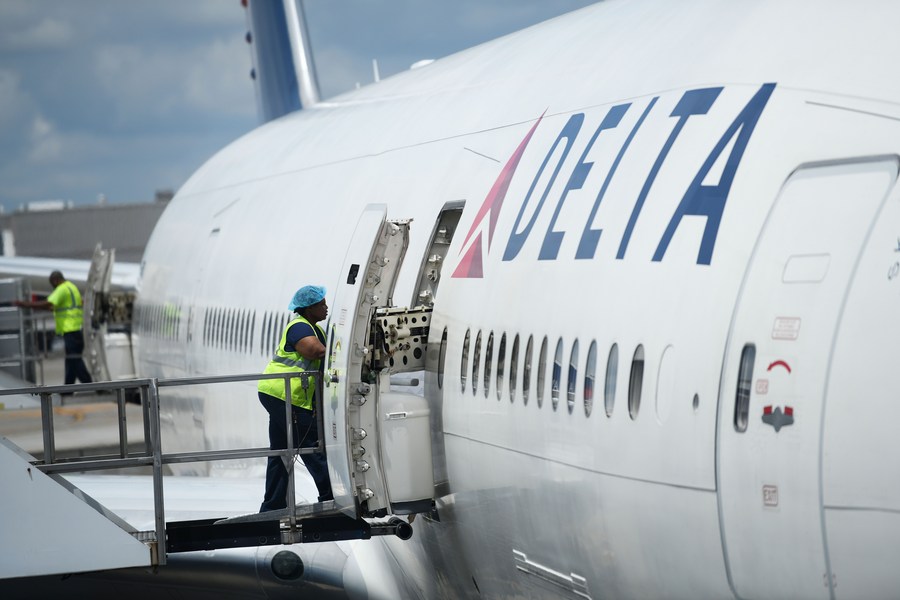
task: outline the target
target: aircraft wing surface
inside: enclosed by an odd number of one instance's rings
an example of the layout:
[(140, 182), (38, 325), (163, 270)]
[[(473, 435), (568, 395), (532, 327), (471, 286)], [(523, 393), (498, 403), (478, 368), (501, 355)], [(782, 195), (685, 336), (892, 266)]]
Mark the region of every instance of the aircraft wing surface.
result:
[[(80, 287), (85, 286), (92, 261), (41, 257), (17, 257), (0, 257), (0, 277), (23, 277), (29, 282), (33, 291), (51, 291), (48, 279), (50, 273), (55, 270), (61, 271), (66, 278)], [(140, 273), (140, 265), (136, 263), (115, 262), (110, 285), (112, 290), (135, 291)]]
[[(166, 477), (164, 481), (164, 503), (167, 522), (231, 517), (258, 511), (264, 488), (264, 481), (258, 478), (206, 477)], [(72, 475), (65, 477), (75, 486), (114, 512), (138, 530), (152, 530), (154, 526), (153, 486), (152, 477), (148, 475)], [(301, 477), (297, 477), (298, 488), (301, 483)]]

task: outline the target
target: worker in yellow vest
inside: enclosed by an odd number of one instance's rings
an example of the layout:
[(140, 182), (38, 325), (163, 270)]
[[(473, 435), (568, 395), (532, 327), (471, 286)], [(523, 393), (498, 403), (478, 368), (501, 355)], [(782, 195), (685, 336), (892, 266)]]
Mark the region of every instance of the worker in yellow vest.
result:
[[(328, 312), (324, 286), (304, 286), (295, 293), (288, 307), (295, 315), (282, 334), (275, 352), (264, 373), (312, 372), (290, 379), (290, 399), (293, 418), (293, 448), (315, 446), (319, 440), (315, 416), (317, 384), (321, 379), (326, 337), (324, 331), (317, 323), (326, 319)], [(270, 450), (287, 449), (285, 397), (285, 384), (283, 379), (265, 379), (258, 382), (258, 398), (269, 414)], [(269, 457), (267, 466), (265, 495), (259, 512), (287, 508), (288, 472), (282, 457)], [(325, 455), (317, 453), (300, 455), (317, 487), (319, 502), (333, 499)]]
[(44, 301), (15, 301), (16, 306), (28, 308), (53, 311), (55, 322), (55, 330), (57, 335), (63, 335), (65, 351), (65, 385), (76, 383), (76, 379), (84, 383), (92, 383), (92, 378), (82, 358), (84, 347), (84, 339), (82, 331), (83, 323), (83, 306), (82, 297), (77, 287), (71, 282), (65, 279), (61, 271), (53, 271), (48, 279), (54, 290)]

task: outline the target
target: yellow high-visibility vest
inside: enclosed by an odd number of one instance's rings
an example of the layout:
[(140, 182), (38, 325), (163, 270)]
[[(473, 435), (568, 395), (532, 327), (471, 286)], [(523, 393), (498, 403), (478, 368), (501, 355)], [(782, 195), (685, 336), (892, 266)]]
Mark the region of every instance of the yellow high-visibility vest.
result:
[(77, 286), (66, 280), (56, 287), (47, 299), (54, 307), (53, 311), (55, 322), (56, 334), (62, 334), (81, 330), (83, 325), (83, 307), (82, 298)]
[[(319, 368), (321, 364), (321, 359), (312, 360), (304, 358), (295, 350), (284, 352), (288, 329), (298, 323), (306, 323), (321, 333), (322, 340), (325, 336), (324, 331), (318, 324), (313, 324), (301, 316), (298, 316), (287, 324), (282, 334), (274, 356), (265, 369), (263, 374), (293, 372), (315, 371), (314, 374), (291, 378), (291, 403), (296, 406), (311, 410), (317, 382)], [(285, 401), (285, 387), (283, 379), (267, 379), (258, 381), (258, 391)]]

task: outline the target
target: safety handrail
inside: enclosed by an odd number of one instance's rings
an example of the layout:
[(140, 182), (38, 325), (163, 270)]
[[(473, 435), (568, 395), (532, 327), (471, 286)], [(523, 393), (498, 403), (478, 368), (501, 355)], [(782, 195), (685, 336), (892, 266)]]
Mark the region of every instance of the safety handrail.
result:
[(37, 375), (22, 373), (22, 378), (36, 377), (36, 382), (44, 384), (44, 363), (50, 352), (46, 344), (39, 343), (38, 339), (41, 334), (56, 329), (52, 314), (38, 314), (27, 308), (17, 308), (3, 303), (0, 307), (0, 311), (11, 310), (16, 311), (18, 324), (17, 333), (20, 337), (19, 348), (19, 353), (4, 355), (0, 360), (0, 367), (4, 368), (13, 367), (18, 367), (24, 364), (33, 363), (37, 370)]
[[(162, 452), (160, 421), (159, 388), (278, 379), (284, 379), (286, 399), (291, 397), (290, 378), (315, 375), (315, 371), (264, 374), (246, 374), (168, 379), (146, 378), (65, 385), (44, 385), (0, 390), (0, 396), (34, 394), (40, 397), (44, 449), (43, 458), (32, 461), (33, 466), (48, 474), (82, 472), (152, 466), (155, 522), (155, 539), (151, 544), (153, 564), (166, 565), (165, 546), (165, 516), (163, 496), (163, 465), (190, 462), (202, 462), (278, 456), (292, 463), (297, 455), (324, 452), (324, 443), (321, 434), (315, 447), (278, 449), (252, 448), (173, 453), (167, 454)], [(115, 392), (118, 412), (119, 455), (91, 455), (74, 458), (56, 458), (52, 395), (99, 391)], [(127, 391), (137, 392), (140, 397), (144, 430), (144, 449), (141, 453), (128, 452), (125, 410)], [(288, 516), (289, 526), (292, 531), (297, 527), (294, 469), (289, 467), (288, 496), (293, 500), (289, 503)], [(292, 403), (285, 401), (287, 441), (293, 440)], [(316, 415), (319, 432), (323, 430), (322, 412), (318, 410)], [(317, 377), (317, 397), (321, 399), (321, 383)]]

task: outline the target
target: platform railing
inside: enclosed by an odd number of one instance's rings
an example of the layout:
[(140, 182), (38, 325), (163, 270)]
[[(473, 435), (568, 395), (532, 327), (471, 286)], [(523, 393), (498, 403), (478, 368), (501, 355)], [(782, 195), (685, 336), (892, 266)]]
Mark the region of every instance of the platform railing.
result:
[[(152, 467), (155, 524), (155, 538), (150, 544), (154, 564), (166, 565), (165, 541), (166, 537), (163, 485), (163, 466), (169, 464), (270, 457), (280, 457), (290, 466), (299, 455), (325, 452), (321, 432), (316, 446), (278, 450), (263, 448), (251, 448), (170, 453), (163, 453), (160, 420), (160, 388), (279, 379), (284, 379), (286, 399), (291, 397), (290, 380), (297, 377), (307, 377), (318, 373), (309, 371), (266, 374), (247, 374), (169, 379), (143, 378), (84, 384), (39, 386), (0, 390), (0, 397), (11, 395), (35, 395), (40, 397), (43, 438), (43, 457), (31, 462), (35, 467), (48, 474), (80, 472), (147, 467)], [(53, 394), (114, 393), (118, 411), (118, 455), (90, 455), (73, 458), (56, 457), (53, 404)], [(144, 444), (142, 452), (129, 451), (126, 424), (126, 404), (129, 396), (140, 400), (144, 430)], [(293, 531), (297, 526), (294, 468), (288, 467), (288, 526)], [(293, 441), (293, 425), (291, 403), (285, 401), (286, 421), (286, 440)], [(318, 431), (323, 432), (322, 410), (316, 410)], [(321, 377), (315, 377), (318, 398), (322, 398)]]
[[(0, 355), (0, 369), (19, 368), (18, 377), (28, 381), (35, 381), (39, 384), (45, 383), (44, 364), (50, 354), (49, 341), (45, 336), (46, 332), (53, 332), (55, 328), (52, 313), (36, 313), (29, 309), (10, 308), (5, 305), (0, 305), (0, 311), (14, 310), (16, 314), (17, 326), (15, 330), (7, 330), (18, 335), (19, 340), (18, 353)], [(33, 364), (35, 372), (31, 372), (28, 366)]]

